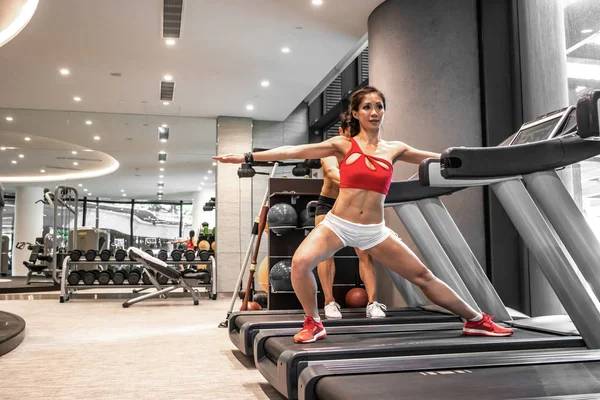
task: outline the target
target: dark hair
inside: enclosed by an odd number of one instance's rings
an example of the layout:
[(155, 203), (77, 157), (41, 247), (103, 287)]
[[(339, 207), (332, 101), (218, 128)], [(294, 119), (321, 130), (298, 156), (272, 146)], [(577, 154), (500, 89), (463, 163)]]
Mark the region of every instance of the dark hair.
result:
[(350, 103), (348, 112), (350, 121), (351, 136), (353, 137), (360, 133), (360, 122), (352, 115), (352, 111), (358, 111), (360, 105), (364, 99), (366, 95), (371, 93), (375, 93), (380, 96), (383, 102), (384, 110), (386, 107), (386, 100), (384, 95), (381, 91), (376, 88), (372, 86), (366, 86), (357, 90), (351, 95), (350, 99)]
[(189, 237), (192, 238), (196, 235), (195, 234), (194, 230), (190, 230), (189, 233)]
[(346, 131), (350, 126), (351, 116), (350, 112), (346, 111), (344, 111), (339, 116), (341, 124), (340, 127), (343, 130), (341, 131)]

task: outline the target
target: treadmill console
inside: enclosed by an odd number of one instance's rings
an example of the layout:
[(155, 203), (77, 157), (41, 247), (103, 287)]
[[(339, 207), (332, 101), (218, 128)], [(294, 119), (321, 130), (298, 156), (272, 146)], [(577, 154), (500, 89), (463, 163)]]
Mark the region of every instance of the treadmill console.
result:
[(563, 131), (562, 127), (566, 127), (570, 118), (569, 117), (574, 114), (575, 107), (571, 106), (551, 113), (539, 118), (536, 120), (523, 124), (518, 132), (514, 136), (513, 140), (509, 142), (505, 141), (502, 145), (517, 145), (547, 140), (556, 136)]
[(577, 107), (577, 122), (580, 138), (589, 138), (591, 137), (600, 138), (600, 123), (599, 119), (600, 109), (600, 91), (593, 91), (584, 95), (578, 100)]

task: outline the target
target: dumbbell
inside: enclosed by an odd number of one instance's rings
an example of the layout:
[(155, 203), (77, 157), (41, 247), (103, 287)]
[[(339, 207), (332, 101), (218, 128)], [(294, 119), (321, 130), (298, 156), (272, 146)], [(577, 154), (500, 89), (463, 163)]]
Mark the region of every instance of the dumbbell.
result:
[(171, 257), (173, 261), (181, 261), (182, 256), (182, 252), (178, 250), (173, 250), (171, 253)]
[(184, 255), (186, 260), (189, 261), (194, 261), (195, 257), (195, 253), (194, 251), (190, 249), (191, 250), (186, 250)]
[(97, 270), (89, 270), (91, 271), (86, 271), (83, 277), (83, 281), (85, 285), (93, 285), (94, 283), (98, 278), (100, 274), (101, 273)]
[(70, 259), (73, 261), (79, 261), (83, 253), (81, 250), (74, 250), (70, 252)]
[(209, 252), (205, 250), (202, 250), (198, 252), (198, 255), (201, 261), (208, 261), (210, 257), (210, 256)]
[(81, 276), (78, 271), (73, 271), (68, 275), (67, 280), (70, 285), (77, 285), (81, 279)]
[(97, 252), (96, 250), (90, 249), (85, 254), (85, 259), (88, 261), (94, 261), (97, 256)]
[(162, 249), (163, 250), (160, 250), (157, 257), (162, 261), (166, 261), (168, 258), (168, 254), (166, 250)]
[(108, 249), (105, 249), (101, 251), (100, 255), (100, 259), (105, 262), (110, 260), (110, 259), (112, 256), (112, 251)]
[(148, 275), (151, 274), (154, 276), (154, 275), (153, 271), (147, 268), (145, 270), (146, 273), (143, 273), (142, 276), (142, 282), (146, 285), (152, 285), (152, 283)]
[(201, 274), (199, 279), (201, 283), (205, 284), (209, 283), (211, 278), (209, 274), (207, 272), (201, 271), (200, 270), (200, 274)]
[(137, 285), (139, 282), (141, 278), (142, 273), (141, 269), (136, 267), (132, 267), (127, 277), (127, 280), (129, 284), (133, 285)]
[(157, 276), (157, 280), (160, 285), (165, 285), (167, 284), (169, 280), (168, 277), (162, 274), (158, 273)]
[(127, 255), (127, 252), (123, 249), (117, 249), (115, 253), (115, 259), (118, 261), (124, 261)]
[(112, 280), (114, 276), (114, 272), (112, 270), (108, 269), (100, 272), (98, 279), (99, 284), (103, 285), (107, 285)]
[(124, 282), (128, 275), (127, 271), (125, 269), (121, 269), (116, 271), (115, 270), (112, 280), (115, 285), (122, 285)]

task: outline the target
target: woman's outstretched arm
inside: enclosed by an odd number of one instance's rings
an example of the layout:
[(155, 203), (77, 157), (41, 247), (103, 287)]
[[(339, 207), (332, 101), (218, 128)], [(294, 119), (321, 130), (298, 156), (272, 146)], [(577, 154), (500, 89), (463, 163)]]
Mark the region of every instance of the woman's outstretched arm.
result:
[[(291, 159), (314, 159), (337, 155), (339, 153), (343, 153), (343, 145), (348, 142), (348, 139), (341, 137), (335, 137), (321, 143), (292, 146), (283, 146), (265, 151), (252, 153), (253, 157), (255, 161), (273, 161)], [(228, 154), (220, 156), (213, 156), (213, 159), (225, 163), (243, 163), (245, 160), (245, 154)]]
[(414, 148), (402, 142), (393, 142), (397, 149), (396, 155), (394, 158), (394, 162), (400, 160), (408, 163), (415, 164), (420, 164), (424, 159), (431, 158), (439, 158), (442, 156), (438, 153), (421, 150)]

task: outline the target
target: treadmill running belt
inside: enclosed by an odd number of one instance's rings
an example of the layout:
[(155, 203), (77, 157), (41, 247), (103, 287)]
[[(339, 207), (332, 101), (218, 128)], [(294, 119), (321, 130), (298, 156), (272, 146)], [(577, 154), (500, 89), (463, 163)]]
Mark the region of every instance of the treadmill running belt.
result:
[(587, 362), (585, 363), (571, 363), (483, 368), (473, 368), (466, 370), (452, 370), (333, 376), (324, 377), (317, 382), (315, 390), (318, 399), (328, 400), (367, 399), (387, 400), (406, 399), (426, 399), (430, 400), (453, 399), (484, 399), (488, 400), (503, 399), (550, 399), (568, 395), (568, 399), (587, 399), (600, 398), (600, 362)]
[[(343, 318), (336, 320), (323, 319), (324, 326), (343, 325), (348, 325), (344, 321), (349, 319), (356, 320), (364, 320), (365, 324), (380, 324), (384, 323), (391, 318), (405, 318), (410, 319), (408, 323), (421, 322), (420, 319), (426, 320), (432, 322), (450, 322), (459, 321), (458, 316), (415, 308), (413, 309), (390, 310), (386, 311), (387, 317), (382, 319), (370, 319), (366, 318), (364, 309), (353, 310), (349, 311), (343, 310)], [(235, 318), (235, 326), (239, 329), (246, 323), (291, 322), (300, 322), (300, 327), (305, 315), (301, 313), (296, 313), (292, 314), (255, 314), (257, 315), (248, 314), (240, 315)]]
[[(503, 349), (507, 347), (522, 348), (547, 348), (552, 341), (556, 341), (556, 346), (583, 346), (584, 344), (580, 337), (563, 336), (520, 329), (515, 329), (515, 333), (509, 337), (477, 337), (463, 335), (461, 330), (450, 330), (399, 332), (394, 332), (328, 335), (325, 339), (309, 344), (295, 344), (292, 336), (277, 336), (268, 338), (265, 343), (265, 351), (271, 359), (278, 360), (281, 354), (285, 351), (289, 353), (301, 353), (307, 356), (309, 352), (317, 356), (319, 352), (326, 352), (330, 350), (341, 349), (354, 357), (358, 356), (357, 351), (362, 351), (364, 357), (372, 357), (373, 352), (383, 350), (387, 347), (393, 345), (402, 346), (402, 355), (407, 355), (413, 351), (422, 355), (428, 346), (439, 352), (440, 347), (446, 347), (449, 351), (456, 347), (468, 346), (472, 352), (475, 348), (485, 346), (486, 352), (493, 348)], [(366, 351), (368, 346), (372, 352)], [(396, 348), (395, 353), (400, 349)]]

